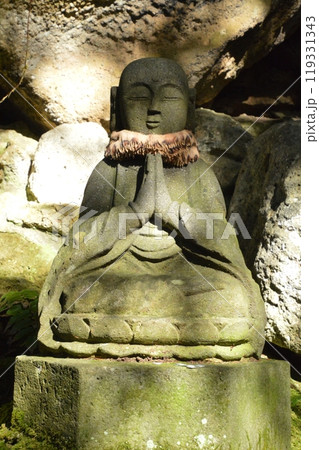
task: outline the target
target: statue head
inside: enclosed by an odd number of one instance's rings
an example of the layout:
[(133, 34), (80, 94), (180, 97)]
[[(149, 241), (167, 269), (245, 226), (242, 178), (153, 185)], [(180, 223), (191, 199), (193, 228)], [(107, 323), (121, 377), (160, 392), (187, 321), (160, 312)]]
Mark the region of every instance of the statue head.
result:
[(144, 58), (131, 62), (122, 73), (118, 88), (112, 88), (111, 95), (111, 131), (125, 129), (146, 134), (165, 134), (193, 128), (194, 106), (194, 89), (189, 89), (186, 75), (184, 71), (175, 61), (163, 58)]

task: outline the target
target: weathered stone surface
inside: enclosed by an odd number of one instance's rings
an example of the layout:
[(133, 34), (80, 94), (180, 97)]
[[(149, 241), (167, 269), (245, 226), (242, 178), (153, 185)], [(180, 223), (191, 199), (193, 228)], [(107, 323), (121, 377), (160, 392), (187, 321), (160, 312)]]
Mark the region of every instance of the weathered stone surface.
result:
[(0, 195), (6, 192), (12, 193), (17, 197), (24, 199), (26, 198), (26, 188), (31, 162), (38, 144), (36, 140), (26, 137), (19, 133), (13, 130), (6, 130), (0, 129)]
[[(210, 358), (216, 357), (225, 360), (238, 360), (243, 357), (248, 357), (257, 352), (253, 349), (263, 348), (263, 335), (255, 330), (264, 328), (264, 322), (255, 322), (254, 326), (246, 319), (231, 319), (227, 318), (205, 319), (195, 319), (168, 318), (156, 319), (105, 316), (93, 314), (63, 314), (53, 319), (52, 332), (57, 342), (47, 345), (48, 339), (41, 339), (44, 351), (51, 353), (61, 353), (79, 357), (97, 355), (106, 357), (147, 356), (155, 358), (171, 357), (188, 360)], [(48, 330), (45, 334), (50, 335), (52, 331)]]
[(46, 247), (42, 247), (26, 239), (18, 233), (6, 233), (0, 232), (0, 246), (1, 250), (0, 257), (0, 296), (10, 290), (17, 290), (29, 288), (40, 289), (50, 268), (51, 264), (56, 252)]
[(183, 322), (179, 324), (180, 334), (181, 336), (180, 340), (183, 344), (190, 345), (196, 345), (196, 343), (203, 344), (210, 344), (215, 343), (219, 341), (219, 333), (217, 328), (213, 322), (213, 320), (205, 319), (198, 320), (194, 319), (187, 322)]
[(275, 124), (281, 123), (284, 119), (275, 119), (263, 116), (263, 117), (254, 116), (245, 114), (241, 114), (234, 118), (247, 132), (254, 137), (258, 136)]
[[(19, 96), (15, 96), (21, 107), (28, 110), (28, 115), (34, 114), (34, 119), (48, 128), (48, 121), (58, 123), (88, 120), (93, 121), (109, 120), (109, 100), (106, 94), (117, 81), (122, 70), (130, 61), (145, 56), (165, 56), (177, 60), (188, 74), (191, 86), (197, 88), (198, 104), (202, 105), (212, 100), (221, 89), (243, 69), (250, 66), (268, 53), (272, 48), (280, 43), (298, 26), (299, 18), (297, 12), (300, 5), (300, 0), (285, 2), (248, 0), (244, 2), (237, 0), (207, 1), (182, 1), (166, 2), (162, 0), (144, 0), (137, 3), (133, 0), (125, 2), (111, 1), (107, 2), (74, 0), (70, 3), (57, 0), (45, 3), (41, 0), (34, 0), (31, 6), (23, 0), (12, 2), (6, 0), (1, 2), (0, 13), (1, 21), (0, 32), (1, 70), (11, 81), (18, 81), (25, 64), (27, 32), (29, 26), (29, 55), (22, 92), (41, 114), (36, 113)], [(5, 93), (10, 89), (2, 78), (1, 86)], [(28, 11), (30, 7), (30, 16), (28, 25)]]
[[(0, 295), (10, 290), (16, 290), (28, 288), (40, 289), (59, 246), (56, 241), (46, 234), (34, 229), (33, 225), (37, 220), (36, 216), (30, 221), (30, 211), (27, 200), (26, 189), (31, 162), (37, 147), (37, 141), (27, 138), (12, 130), (0, 130), (0, 245), (2, 249), (0, 259)], [(45, 226), (44, 214), (40, 214), (39, 223)]]
[(60, 338), (66, 341), (72, 338), (72, 336), (77, 336), (78, 341), (87, 341), (90, 335), (90, 329), (88, 325), (81, 317), (67, 315), (63, 315), (65, 316), (54, 318), (53, 332), (58, 326), (60, 334)]
[(134, 343), (139, 344), (144, 344), (148, 345), (157, 344), (176, 344), (179, 339), (179, 335), (178, 331), (170, 321), (163, 319), (158, 319), (156, 320), (140, 321), (136, 321), (133, 325)]
[(266, 328), (266, 338), (272, 342), (299, 353), (300, 349), (300, 121), (287, 121), (272, 127), (257, 138), (249, 150), (242, 166), (231, 203), (229, 213), (239, 212), (252, 238), (251, 240), (239, 240), (246, 260), (261, 288), (262, 294), (265, 301), (268, 320)]
[(30, 199), (35, 200), (41, 203), (58, 204), (71, 204), (80, 205), (87, 180), (91, 172), (96, 165), (104, 157), (104, 150), (108, 142), (108, 136), (105, 130), (99, 125), (95, 123), (83, 123), (70, 125), (66, 124), (57, 127), (42, 135), (32, 163), (28, 186), (28, 192)]
[(12, 130), (0, 130), (0, 234), (4, 247), (1, 257), (0, 282), (0, 289), (2, 293), (8, 290), (29, 287), (40, 289), (54, 257), (77, 216), (85, 184), (90, 173), (98, 161), (102, 160), (104, 148), (108, 141), (107, 133), (100, 125), (92, 123), (59, 126), (42, 136), (39, 147), (38, 142)]
[(250, 133), (246, 131), (239, 123), (229, 116), (207, 109), (201, 108), (196, 110), (196, 124), (195, 133), (203, 160), (213, 167), (214, 172), (221, 186), (226, 199), (228, 200), (233, 191), (241, 164), (246, 155), (248, 145), (252, 142), (253, 139)]
[[(255, 330), (251, 323), (243, 318), (236, 319), (224, 318), (199, 319), (195, 317), (189, 318), (136, 318), (121, 316), (99, 315), (95, 313), (87, 314), (72, 314), (68, 313), (55, 317), (53, 321), (52, 331), (57, 341), (63, 341), (60, 350), (73, 354), (77, 342), (88, 342), (87, 347), (80, 346), (82, 355), (91, 356), (96, 350), (105, 355), (113, 356), (113, 352), (118, 352), (122, 356), (130, 356), (138, 354), (159, 357), (175, 356), (189, 359), (218, 356), (227, 360), (241, 358), (240, 351), (244, 348), (244, 353), (247, 357), (252, 348), (248, 342), (253, 342), (257, 339), (262, 341), (262, 337)], [(72, 341), (76, 341), (71, 347), (67, 347)], [(187, 346), (186, 353), (182, 345)], [(161, 310), (156, 310), (158, 316)], [(65, 348), (64, 341), (68, 342)], [(207, 310), (203, 306), (202, 311)], [(129, 346), (120, 344), (131, 344)], [(257, 341), (256, 346), (260, 345)]]
[(289, 364), (282, 361), (263, 360), (256, 362), (195, 364), (180, 363), (138, 362), (128, 362), (31, 357), (22, 356), (17, 358), (15, 369), (15, 410), (23, 412), (26, 423), (56, 438), (60, 444), (68, 444), (71, 448), (84, 449), (105, 449), (126, 448), (130, 449), (153, 448), (173, 449), (250, 448), (290, 449), (290, 387)]
[(107, 317), (103, 322), (100, 318), (92, 319), (88, 319), (88, 325), (90, 328), (90, 337), (93, 342), (96, 341), (100, 343), (102, 339), (105, 342), (118, 342), (127, 343), (131, 341), (133, 336), (133, 333), (130, 327), (123, 319), (114, 317)]

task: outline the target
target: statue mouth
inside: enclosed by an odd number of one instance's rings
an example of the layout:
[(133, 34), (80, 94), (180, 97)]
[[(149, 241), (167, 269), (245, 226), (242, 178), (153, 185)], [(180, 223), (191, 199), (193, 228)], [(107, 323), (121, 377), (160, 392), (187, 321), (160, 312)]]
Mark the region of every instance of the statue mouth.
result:
[(155, 129), (156, 128), (160, 125), (160, 121), (156, 120), (147, 120), (146, 122), (147, 128), (151, 129)]

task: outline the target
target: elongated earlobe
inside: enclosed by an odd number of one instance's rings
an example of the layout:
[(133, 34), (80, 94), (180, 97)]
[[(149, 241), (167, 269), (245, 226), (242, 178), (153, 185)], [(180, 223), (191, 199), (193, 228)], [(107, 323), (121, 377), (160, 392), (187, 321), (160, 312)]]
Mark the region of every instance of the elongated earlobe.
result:
[(196, 92), (195, 88), (189, 88), (189, 96), (188, 111), (186, 128), (191, 131), (194, 132), (195, 126), (195, 108), (196, 96)]
[(117, 86), (113, 86), (111, 87), (110, 100), (110, 131), (117, 131), (121, 129), (120, 126), (120, 117), (118, 109), (118, 103), (117, 99), (118, 93), (118, 88)]

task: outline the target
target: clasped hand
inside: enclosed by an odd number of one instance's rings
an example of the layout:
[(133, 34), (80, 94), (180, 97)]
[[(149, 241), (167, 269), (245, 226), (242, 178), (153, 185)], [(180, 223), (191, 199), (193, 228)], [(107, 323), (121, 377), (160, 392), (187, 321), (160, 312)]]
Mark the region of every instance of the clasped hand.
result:
[(149, 154), (146, 158), (146, 162), (143, 182), (134, 202), (130, 204), (134, 211), (141, 217), (150, 218), (155, 214), (159, 214), (164, 222), (171, 225), (175, 228), (178, 228), (179, 216), (179, 203), (176, 201), (172, 201), (165, 182), (163, 166), (161, 155), (157, 154)]

